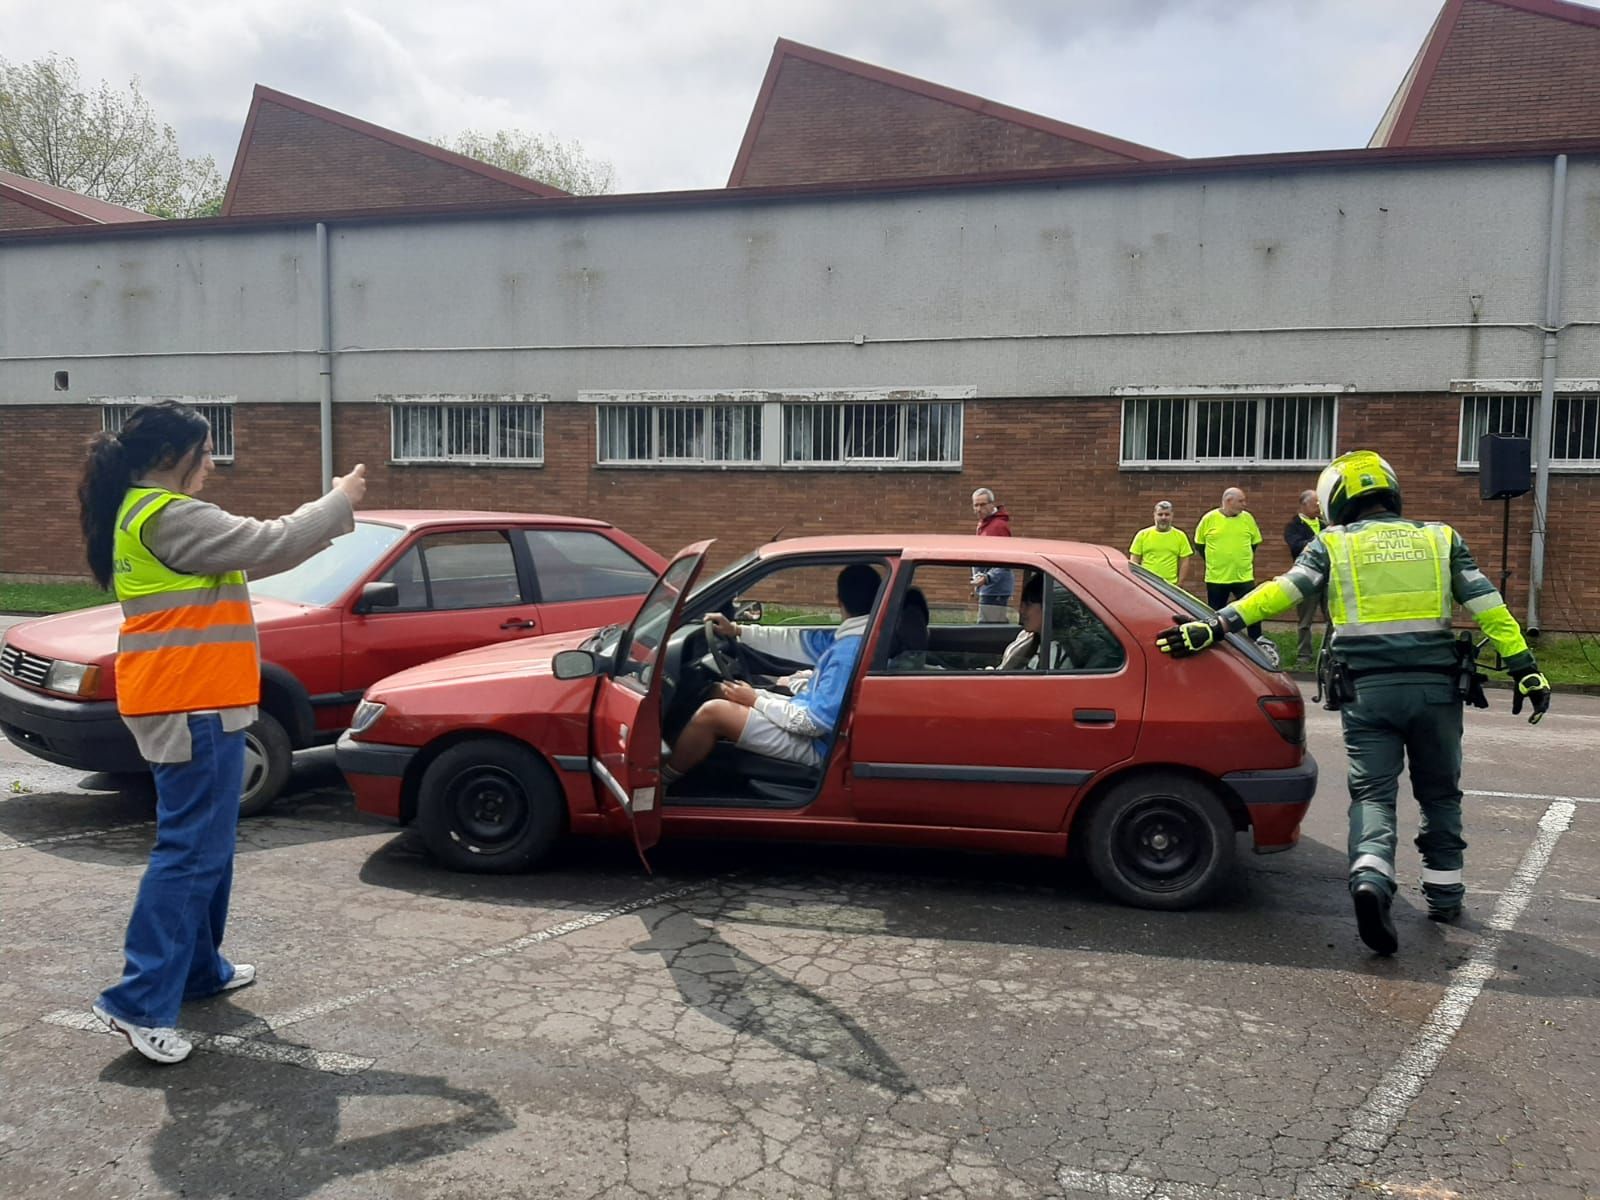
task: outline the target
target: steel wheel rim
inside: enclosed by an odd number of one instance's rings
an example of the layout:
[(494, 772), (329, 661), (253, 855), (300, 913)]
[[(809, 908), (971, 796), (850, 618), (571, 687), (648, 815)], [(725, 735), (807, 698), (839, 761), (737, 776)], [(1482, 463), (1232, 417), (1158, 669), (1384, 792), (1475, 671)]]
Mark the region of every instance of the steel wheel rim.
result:
[(499, 767), (480, 765), (458, 774), (446, 789), (444, 800), (452, 838), (474, 850), (499, 848), (519, 835), (526, 824), (529, 811), (528, 799), (519, 779), (511, 772)]
[(244, 767), (241, 800), (242, 805), (251, 801), (260, 790), (268, 774), (268, 763), (265, 749), (259, 737), (253, 731), (247, 731), (245, 735), (244, 748)]
[(1119, 869), (1144, 891), (1171, 892), (1184, 890), (1202, 876), (1214, 855), (1215, 835), (1201, 813), (1187, 802), (1170, 796), (1144, 798), (1121, 815), (1112, 831), (1113, 852)]

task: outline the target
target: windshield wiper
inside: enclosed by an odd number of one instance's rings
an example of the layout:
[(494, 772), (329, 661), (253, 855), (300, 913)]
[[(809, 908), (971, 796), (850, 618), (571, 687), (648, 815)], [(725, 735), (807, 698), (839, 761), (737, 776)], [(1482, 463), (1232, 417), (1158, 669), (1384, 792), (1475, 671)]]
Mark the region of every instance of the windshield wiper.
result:
[(622, 629), (622, 624), (614, 623), (597, 630), (583, 641), (580, 648), (587, 649), (601, 645), (609, 635)]

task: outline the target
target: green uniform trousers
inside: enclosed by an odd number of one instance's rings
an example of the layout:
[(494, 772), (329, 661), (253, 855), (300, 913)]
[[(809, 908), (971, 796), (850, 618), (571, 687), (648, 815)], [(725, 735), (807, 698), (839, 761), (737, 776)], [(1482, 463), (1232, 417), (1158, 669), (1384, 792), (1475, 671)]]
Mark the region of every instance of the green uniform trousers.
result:
[(1396, 803), (1402, 760), (1408, 760), (1413, 793), (1420, 807), (1420, 829), (1415, 841), (1423, 861), (1423, 890), (1431, 907), (1459, 906), (1464, 893), (1460, 774), (1462, 762), (1463, 705), (1453, 685), (1437, 676), (1420, 683), (1417, 678), (1390, 676), (1358, 683), (1358, 700), (1340, 709), (1348, 761), (1350, 885), (1365, 879), (1377, 880), (1393, 894), (1395, 887)]

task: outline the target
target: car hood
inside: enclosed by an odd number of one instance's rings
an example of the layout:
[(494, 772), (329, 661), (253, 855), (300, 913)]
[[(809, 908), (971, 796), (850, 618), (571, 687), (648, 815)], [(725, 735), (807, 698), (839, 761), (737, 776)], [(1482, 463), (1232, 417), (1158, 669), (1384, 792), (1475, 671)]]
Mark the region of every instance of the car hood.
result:
[[(122, 616), (120, 604), (109, 604), (29, 620), (12, 627), (6, 634), (7, 642), (31, 653), (44, 657), (109, 667), (115, 657)], [(300, 622), (311, 607), (271, 598), (253, 598), (254, 615), (259, 628), (263, 631)]]
[(560, 651), (579, 647), (594, 631), (587, 629), (481, 646), (408, 668), (386, 677), (367, 690), (369, 695), (380, 694), (386, 696), (406, 688), (425, 687), (471, 679), (482, 680), (511, 676), (523, 678), (550, 674), (552, 657)]

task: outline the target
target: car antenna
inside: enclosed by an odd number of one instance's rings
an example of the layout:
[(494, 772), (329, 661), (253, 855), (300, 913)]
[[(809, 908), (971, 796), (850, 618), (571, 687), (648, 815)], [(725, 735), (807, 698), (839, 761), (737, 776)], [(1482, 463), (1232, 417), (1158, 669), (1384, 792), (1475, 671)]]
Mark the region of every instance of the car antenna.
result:
[(787, 527), (787, 523), (779, 528), (767, 541), (770, 543), (779, 539)]

